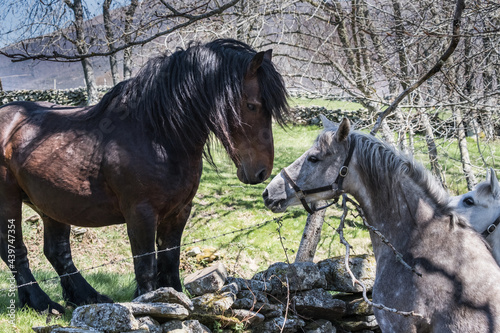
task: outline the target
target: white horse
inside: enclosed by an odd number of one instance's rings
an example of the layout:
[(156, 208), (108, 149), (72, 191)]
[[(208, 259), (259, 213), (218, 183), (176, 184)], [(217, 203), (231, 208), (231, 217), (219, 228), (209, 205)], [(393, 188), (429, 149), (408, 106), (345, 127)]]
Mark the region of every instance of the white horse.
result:
[(500, 185), (493, 168), (487, 173), (486, 180), (480, 183), (471, 191), (462, 195), (450, 198), (450, 206), (454, 208), (461, 215), (468, 219), (474, 229), (483, 235), (491, 247), (493, 255), (500, 266), (500, 228), (498, 228), (500, 223)]

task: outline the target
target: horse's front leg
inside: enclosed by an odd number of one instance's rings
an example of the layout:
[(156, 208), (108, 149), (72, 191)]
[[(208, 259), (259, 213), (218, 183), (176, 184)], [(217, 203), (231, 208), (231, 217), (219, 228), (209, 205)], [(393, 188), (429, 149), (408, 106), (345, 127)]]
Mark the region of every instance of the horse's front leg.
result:
[(70, 244), (70, 226), (56, 221), (46, 216), (43, 217), (44, 225), (44, 253), (47, 258), (61, 278), (61, 283), (63, 292), (63, 296), (66, 301), (74, 305), (78, 305), (98, 303), (112, 303), (113, 301), (108, 297), (99, 293), (84, 279), (75, 266), (72, 259)]
[(47, 294), (42, 290), (36, 281), (30, 269), (27, 254), (27, 249), (23, 241), (22, 230), (22, 208), (21, 191), (15, 182), (14, 177), (4, 168), (0, 167), (0, 256), (12, 273), (19, 287), (18, 291), (18, 295), (21, 307), (26, 305), (40, 312), (48, 310), (50, 312), (54, 309), (62, 313), (64, 312), (64, 308), (59, 304), (51, 300)]
[(150, 291), (156, 290), (157, 286), (157, 266), (155, 242), (157, 219), (157, 214), (149, 204), (140, 204), (131, 209), (127, 218), (127, 230), (131, 246), (132, 255), (134, 256), (134, 267), (137, 285), (135, 296), (141, 295)]
[(179, 214), (170, 218), (160, 222), (157, 232), (158, 262), (158, 287), (172, 287), (178, 291), (182, 291), (182, 287), (179, 274), (180, 254), (180, 245), (183, 231), (191, 210), (192, 202), (190, 202)]

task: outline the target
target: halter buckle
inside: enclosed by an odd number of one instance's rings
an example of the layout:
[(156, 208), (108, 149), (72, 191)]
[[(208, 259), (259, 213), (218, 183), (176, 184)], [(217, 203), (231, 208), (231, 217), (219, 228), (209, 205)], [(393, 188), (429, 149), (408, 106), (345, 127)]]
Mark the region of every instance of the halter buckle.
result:
[(488, 234), (490, 234), (494, 232), (496, 230), (497, 226), (494, 224), (492, 224), (488, 226), (486, 230), (487, 230)]
[(302, 190), (299, 190), (295, 192), (296, 197), (300, 200), (305, 200), (305, 199), (306, 196)]
[(344, 179), (347, 175), (349, 171), (348, 167), (344, 165), (344, 166), (341, 167), (339, 171), (339, 176), (344, 177)]

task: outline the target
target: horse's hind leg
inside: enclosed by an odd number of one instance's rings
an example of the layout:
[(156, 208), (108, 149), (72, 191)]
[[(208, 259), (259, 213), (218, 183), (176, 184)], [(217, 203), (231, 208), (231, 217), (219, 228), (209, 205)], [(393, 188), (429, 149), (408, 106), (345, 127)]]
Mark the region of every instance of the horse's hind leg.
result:
[(70, 226), (56, 221), (46, 216), (43, 217), (44, 225), (44, 253), (47, 258), (61, 278), (61, 283), (63, 291), (63, 296), (66, 301), (74, 305), (78, 305), (98, 303), (112, 303), (113, 301), (108, 297), (99, 293), (83, 278), (74, 265), (71, 254), (70, 241)]
[(9, 177), (9, 173), (4, 168), (0, 167), (0, 255), (2, 259), (13, 274), (18, 286), (18, 295), (21, 307), (28, 306), (40, 312), (48, 309), (51, 313), (53, 308), (63, 314), (64, 308), (59, 304), (52, 301), (46, 293), (40, 288), (30, 270), (27, 255), (27, 249), (23, 241), (22, 232), (22, 208), (21, 191), (18, 186), (13, 177)]

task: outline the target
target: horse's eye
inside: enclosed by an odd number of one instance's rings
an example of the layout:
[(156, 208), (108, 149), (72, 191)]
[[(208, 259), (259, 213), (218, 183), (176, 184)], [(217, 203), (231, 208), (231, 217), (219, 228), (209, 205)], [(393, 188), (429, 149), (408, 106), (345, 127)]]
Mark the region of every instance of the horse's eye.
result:
[(473, 206), (474, 204), (474, 199), (470, 197), (468, 197), (464, 199), (463, 202), (466, 206)]
[(312, 163), (316, 163), (320, 160), (315, 156), (309, 156), (307, 160)]
[(247, 108), (251, 111), (255, 111), (256, 107), (255, 104), (247, 103)]

